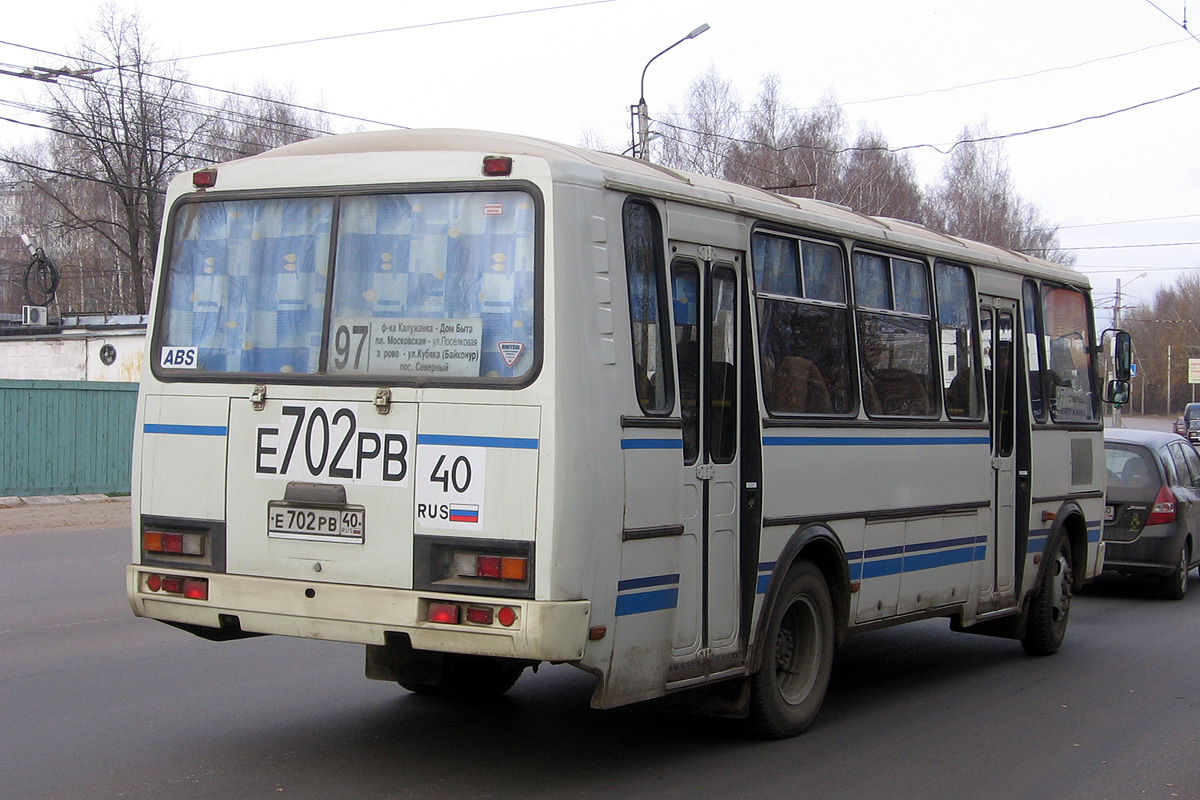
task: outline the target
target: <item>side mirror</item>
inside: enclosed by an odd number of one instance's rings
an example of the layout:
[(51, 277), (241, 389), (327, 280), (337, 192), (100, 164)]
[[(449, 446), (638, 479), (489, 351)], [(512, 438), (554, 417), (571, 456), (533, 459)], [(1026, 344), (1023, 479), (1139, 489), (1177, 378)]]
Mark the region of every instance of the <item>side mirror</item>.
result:
[(1112, 350), (1114, 374), (1117, 381), (1127, 383), (1132, 379), (1132, 342), (1130, 334), (1126, 331), (1117, 329), (1108, 329), (1103, 333), (1102, 338), (1112, 334)]
[(1110, 380), (1107, 384), (1103, 399), (1107, 403), (1120, 406), (1128, 403), (1130, 398), (1130, 383), (1126, 380)]

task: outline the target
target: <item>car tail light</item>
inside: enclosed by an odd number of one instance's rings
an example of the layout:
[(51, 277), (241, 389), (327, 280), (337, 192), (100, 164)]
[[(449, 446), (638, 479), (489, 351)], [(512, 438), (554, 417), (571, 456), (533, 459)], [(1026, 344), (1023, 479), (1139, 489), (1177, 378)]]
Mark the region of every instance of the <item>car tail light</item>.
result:
[(1176, 517), (1176, 498), (1165, 484), (1161, 488), (1156, 497), (1146, 522), (1147, 525), (1165, 524), (1174, 521)]

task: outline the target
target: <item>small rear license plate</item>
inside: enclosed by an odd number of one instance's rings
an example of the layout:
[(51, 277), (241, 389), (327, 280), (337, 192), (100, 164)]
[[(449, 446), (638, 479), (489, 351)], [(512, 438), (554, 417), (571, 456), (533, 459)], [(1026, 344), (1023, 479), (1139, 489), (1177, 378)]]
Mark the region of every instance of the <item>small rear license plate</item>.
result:
[(365, 537), (365, 509), (360, 506), (333, 508), (291, 505), (283, 503), (271, 502), (268, 506), (267, 531), (269, 537), (315, 541), (332, 541), (346, 543), (362, 544)]
[(1111, 505), (1106, 505), (1104, 513), (1104, 520), (1110, 522), (1114, 520), (1115, 516), (1115, 506)]

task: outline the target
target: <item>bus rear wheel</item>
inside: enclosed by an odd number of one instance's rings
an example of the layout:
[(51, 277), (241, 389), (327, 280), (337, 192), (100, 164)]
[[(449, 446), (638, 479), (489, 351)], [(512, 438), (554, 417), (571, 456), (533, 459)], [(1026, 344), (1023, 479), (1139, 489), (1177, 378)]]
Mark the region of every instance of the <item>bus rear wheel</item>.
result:
[(751, 680), (751, 726), (757, 734), (771, 738), (783, 738), (801, 733), (809, 727), (819, 710), (829, 684), (834, 648), (834, 625), (833, 608), (828, 586), (821, 572), (811, 563), (802, 561), (793, 566), (785, 578), (765, 632), (765, 647), (760, 667)]
[(525, 664), (492, 657), (451, 654), (445, 654), (440, 677), (436, 683), (417, 683), (403, 680), (399, 682), (402, 688), (414, 693), (424, 695), (443, 695), (477, 700), (498, 697), (506, 693), (516, 682), (523, 672)]
[(1031, 602), (1028, 613), (1026, 633), (1021, 642), (1026, 654), (1042, 656), (1054, 654), (1059, 648), (1064, 638), (1069, 617), (1073, 585), (1070, 542), (1061, 530), (1046, 553), (1051, 560), (1045, 566), (1038, 590)]

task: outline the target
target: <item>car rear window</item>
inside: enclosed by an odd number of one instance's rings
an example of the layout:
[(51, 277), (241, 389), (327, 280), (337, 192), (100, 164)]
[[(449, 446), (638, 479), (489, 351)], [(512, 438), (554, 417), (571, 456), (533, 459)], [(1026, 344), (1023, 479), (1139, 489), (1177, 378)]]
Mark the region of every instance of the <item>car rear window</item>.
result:
[(1159, 485), (1161, 481), (1149, 454), (1143, 450), (1110, 445), (1106, 447), (1106, 462), (1109, 488), (1140, 489)]

